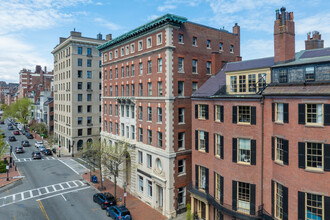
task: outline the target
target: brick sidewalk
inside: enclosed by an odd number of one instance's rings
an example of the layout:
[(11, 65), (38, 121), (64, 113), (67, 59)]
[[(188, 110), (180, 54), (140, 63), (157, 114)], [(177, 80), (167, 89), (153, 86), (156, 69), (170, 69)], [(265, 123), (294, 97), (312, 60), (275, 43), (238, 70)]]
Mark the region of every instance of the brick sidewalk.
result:
[[(15, 170), (15, 168), (13, 165), (12, 168), (9, 169), (9, 181), (7, 181), (7, 173), (0, 173), (0, 188), (1, 188), (7, 185), (17, 181), (21, 179), (22, 178), (17, 178), (13, 179), (12, 177), (16, 176), (20, 176), (20, 174), (18, 170)], [(9, 161), (9, 156), (6, 156), (8, 161)], [(0, 159), (3, 160), (3, 159), (4, 158)]]
[[(146, 220), (144, 219), (153, 220), (163, 220), (168, 219), (159, 212), (147, 205), (140, 200), (129, 193), (127, 193), (126, 204), (126, 206), (129, 210), (134, 220)], [(109, 192), (114, 195), (114, 187), (115, 189), (114, 183), (112, 183), (109, 179), (105, 178), (104, 179), (103, 185), (106, 189), (104, 191), (100, 190), (100, 181), (97, 182), (99, 183), (92, 183), (90, 184), (95, 186), (94, 187), (98, 189), (102, 192)], [(117, 198), (118, 198), (122, 197), (122, 201), (118, 203), (120, 204), (124, 204), (123, 199), (124, 192), (122, 188), (120, 188), (117, 184)], [(83, 178), (88, 181), (90, 182), (90, 173), (86, 173), (88, 174), (83, 174)], [(93, 172), (92, 175), (96, 175), (99, 181), (100, 179), (99, 172)]]

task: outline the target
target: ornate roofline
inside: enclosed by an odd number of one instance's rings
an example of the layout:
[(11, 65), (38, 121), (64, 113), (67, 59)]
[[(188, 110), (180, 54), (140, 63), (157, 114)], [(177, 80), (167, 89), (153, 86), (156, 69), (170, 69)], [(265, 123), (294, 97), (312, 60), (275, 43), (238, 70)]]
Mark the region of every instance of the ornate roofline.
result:
[(178, 16), (171, 14), (166, 14), (162, 16), (133, 30), (126, 33), (97, 47), (97, 49), (101, 51), (106, 49), (106, 48), (111, 46), (122, 41), (137, 35), (154, 28), (161, 25), (168, 23), (179, 25), (184, 23), (187, 22), (187, 18)]

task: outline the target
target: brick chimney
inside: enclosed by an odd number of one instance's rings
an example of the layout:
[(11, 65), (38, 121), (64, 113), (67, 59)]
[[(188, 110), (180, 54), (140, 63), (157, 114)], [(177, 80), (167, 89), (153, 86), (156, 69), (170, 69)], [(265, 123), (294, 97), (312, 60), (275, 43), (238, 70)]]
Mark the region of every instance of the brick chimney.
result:
[(318, 31), (314, 31), (311, 33), (312, 32), (307, 33), (307, 40), (305, 40), (305, 50), (317, 49), (324, 48), (324, 40), (321, 40), (321, 35)]
[(274, 59), (275, 63), (282, 63), (296, 59), (295, 58), (295, 25), (293, 19), (293, 12), (286, 12), (286, 8), (282, 7), (280, 10), (276, 10), (276, 19), (274, 23)]
[(107, 34), (106, 37), (106, 41), (108, 41), (112, 40), (112, 34)]

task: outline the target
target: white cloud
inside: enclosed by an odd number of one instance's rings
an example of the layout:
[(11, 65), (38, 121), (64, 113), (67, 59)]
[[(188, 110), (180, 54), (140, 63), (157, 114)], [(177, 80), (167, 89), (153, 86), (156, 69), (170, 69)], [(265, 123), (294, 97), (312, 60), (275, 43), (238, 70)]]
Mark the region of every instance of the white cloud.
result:
[(107, 27), (110, 31), (111, 30), (115, 31), (121, 29), (123, 28), (121, 26), (114, 23), (113, 23), (101, 18), (96, 18), (93, 20), (103, 26)]
[(156, 9), (161, 12), (173, 9), (176, 9), (178, 7), (174, 5), (162, 5), (164, 6), (160, 6)]
[(104, 4), (101, 2), (97, 2), (96, 5), (101, 6)]

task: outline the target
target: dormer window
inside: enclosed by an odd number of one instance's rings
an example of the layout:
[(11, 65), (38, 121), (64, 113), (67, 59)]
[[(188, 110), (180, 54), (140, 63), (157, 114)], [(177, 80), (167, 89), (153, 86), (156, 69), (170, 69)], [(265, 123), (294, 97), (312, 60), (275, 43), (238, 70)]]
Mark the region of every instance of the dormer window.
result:
[(193, 37), (193, 41), (192, 45), (195, 46), (197, 46), (197, 37)]

